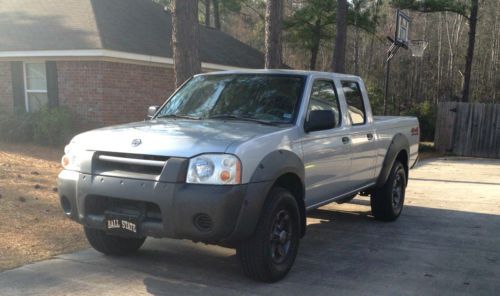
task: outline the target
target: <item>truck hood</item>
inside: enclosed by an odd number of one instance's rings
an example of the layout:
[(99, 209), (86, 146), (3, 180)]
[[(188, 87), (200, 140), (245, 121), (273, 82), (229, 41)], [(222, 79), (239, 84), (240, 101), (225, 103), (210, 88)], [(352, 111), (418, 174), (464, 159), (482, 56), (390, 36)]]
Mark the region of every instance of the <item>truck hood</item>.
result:
[(248, 122), (213, 120), (201, 120), (167, 119), (132, 123), (93, 130), (77, 135), (70, 143), (86, 150), (115, 152), (188, 158), (203, 153), (224, 153), (230, 145), (240, 142), (245, 142), (255, 137), (274, 132), (283, 129), (277, 126), (270, 126)]

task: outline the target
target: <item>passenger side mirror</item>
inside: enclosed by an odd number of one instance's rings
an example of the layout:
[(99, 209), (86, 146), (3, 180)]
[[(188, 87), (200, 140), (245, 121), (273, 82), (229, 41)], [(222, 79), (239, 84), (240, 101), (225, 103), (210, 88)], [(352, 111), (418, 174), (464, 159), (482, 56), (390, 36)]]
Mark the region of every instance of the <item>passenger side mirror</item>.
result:
[(304, 128), (307, 133), (309, 132), (329, 129), (334, 128), (336, 120), (334, 112), (330, 110), (312, 110), (309, 114), (309, 119), (305, 123)]
[(156, 106), (158, 105), (154, 106), (149, 106), (147, 112), (147, 119), (150, 120), (155, 114), (158, 110), (160, 106)]

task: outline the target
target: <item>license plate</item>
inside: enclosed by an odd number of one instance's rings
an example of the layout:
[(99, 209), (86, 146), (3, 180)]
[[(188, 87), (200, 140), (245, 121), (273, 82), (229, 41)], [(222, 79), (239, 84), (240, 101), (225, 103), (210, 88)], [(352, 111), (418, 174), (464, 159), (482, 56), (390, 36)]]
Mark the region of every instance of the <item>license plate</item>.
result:
[(108, 233), (113, 234), (120, 235), (137, 236), (139, 229), (139, 221), (138, 217), (126, 215), (112, 213), (108, 213), (105, 215), (106, 219), (106, 229)]

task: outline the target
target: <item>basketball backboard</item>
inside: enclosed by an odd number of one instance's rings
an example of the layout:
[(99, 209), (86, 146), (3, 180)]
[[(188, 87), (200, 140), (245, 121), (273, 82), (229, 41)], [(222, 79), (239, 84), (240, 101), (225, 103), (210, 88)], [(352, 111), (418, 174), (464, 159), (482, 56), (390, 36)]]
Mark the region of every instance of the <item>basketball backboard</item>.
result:
[(409, 40), (409, 35), (410, 23), (411, 21), (409, 16), (407, 15), (402, 11), (398, 9), (396, 13), (396, 26), (395, 39), (395, 43), (404, 47), (407, 48)]

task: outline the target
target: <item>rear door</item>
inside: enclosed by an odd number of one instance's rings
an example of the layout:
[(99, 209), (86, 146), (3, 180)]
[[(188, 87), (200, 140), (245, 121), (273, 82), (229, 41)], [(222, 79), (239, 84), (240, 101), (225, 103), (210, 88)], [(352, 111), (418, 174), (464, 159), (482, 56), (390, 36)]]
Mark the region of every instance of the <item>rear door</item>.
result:
[(324, 78), (318, 78), (313, 81), (306, 116), (307, 118), (311, 110), (331, 110), (335, 113), (336, 121), (335, 127), (330, 129), (305, 133), (302, 139), (303, 157), (305, 166), (306, 200), (306, 206), (311, 206), (324, 202), (337, 196), (346, 193), (349, 189), (349, 175), (351, 163), (350, 144), (348, 129), (342, 114), (339, 100), (336, 88), (333, 80)]
[(360, 80), (354, 79), (340, 79), (340, 84), (342, 88), (340, 92), (345, 98), (350, 126), (351, 147), (352, 157), (350, 182), (352, 185), (352, 190), (357, 189), (373, 183), (375, 176), (375, 172), (377, 151), (374, 126), (372, 121), (371, 110), (364, 92), (364, 86)]

